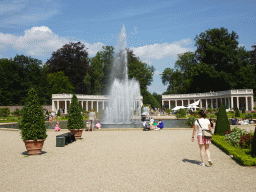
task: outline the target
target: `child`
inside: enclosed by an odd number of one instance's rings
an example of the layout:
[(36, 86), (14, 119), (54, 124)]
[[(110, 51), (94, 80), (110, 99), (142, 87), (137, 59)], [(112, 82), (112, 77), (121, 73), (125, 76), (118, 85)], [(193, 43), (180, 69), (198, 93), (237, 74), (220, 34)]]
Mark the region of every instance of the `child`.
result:
[(60, 129), (57, 121), (55, 128), (55, 132), (58, 131), (60, 131)]
[(157, 125), (156, 121), (154, 121), (153, 126), (153, 127), (155, 130)]
[(98, 123), (94, 126), (98, 129), (101, 129), (101, 125), (99, 120)]

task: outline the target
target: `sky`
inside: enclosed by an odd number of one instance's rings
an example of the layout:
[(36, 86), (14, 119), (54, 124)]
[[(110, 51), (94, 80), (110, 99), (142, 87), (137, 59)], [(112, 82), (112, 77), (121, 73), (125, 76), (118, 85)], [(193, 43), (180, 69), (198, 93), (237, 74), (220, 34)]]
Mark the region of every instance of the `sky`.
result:
[(151, 93), (155, 92), (161, 94), (166, 91), (167, 86), (162, 85), (161, 74), (166, 67), (173, 68), (177, 59), (177, 54), (196, 50), (194, 40), (197, 35), (210, 29), (223, 27), (228, 29), (229, 32), (235, 31), (239, 37), (238, 41), (240, 46), (244, 46), (247, 50), (252, 50), (251, 46), (256, 44), (256, 0), (171, 0), (167, 1), (161, 0), (76, 0), (0, 0), (0, 58), (13, 58), (17, 54), (22, 54), (39, 59), (44, 63), (50, 58), (53, 52), (70, 42), (75, 42), (79, 41), (85, 44), (90, 57), (93, 57), (104, 45), (115, 46), (123, 25), (125, 26), (127, 37), (127, 46), (144, 62), (155, 67), (155, 71), (152, 84), (147, 88)]

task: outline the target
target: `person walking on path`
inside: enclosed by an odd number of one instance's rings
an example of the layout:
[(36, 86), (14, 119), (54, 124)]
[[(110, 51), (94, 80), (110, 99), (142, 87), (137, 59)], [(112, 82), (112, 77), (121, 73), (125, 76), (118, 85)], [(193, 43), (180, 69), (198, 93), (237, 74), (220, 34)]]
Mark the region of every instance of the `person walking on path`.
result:
[(200, 150), (201, 161), (200, 165), (203, 166), (205, 166), (204, 157), (204, 150), (206, 153), (208, 158), (208, 162), (211, 167), (212, 163), (210, 156), (209, 144), (211, 144), (211, 139), (209, 139), (203, 138), (202, 134), (202, 130), (210, 130), (211, 132), (211, 128), (210, 121), (207, 119), (205, 119), (206, 115), (203, 110), (198, 111), (199, 119), (195, 121), (194, 125), (194, 129), (192, 135), (192, 142), (194, 141), (194, 137), (197, 131), (197, 137)]
[(94, 110), (95, 109), (91, 109), (91, 112), (89, 114), (89, 127), (88, 131), (90, 131), (90, 128), (93, 132), (94, 125), (94, 121), (96, 116)]

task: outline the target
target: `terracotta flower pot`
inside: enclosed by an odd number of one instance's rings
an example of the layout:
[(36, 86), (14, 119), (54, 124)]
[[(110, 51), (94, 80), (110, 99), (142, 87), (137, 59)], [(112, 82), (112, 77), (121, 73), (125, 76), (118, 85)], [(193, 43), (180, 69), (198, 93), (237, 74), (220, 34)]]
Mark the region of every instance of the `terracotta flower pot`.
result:
[(29, 155), (37, 155), (41, 154), (41, 151), (45, 140), (43, 139), (38, 139), (37, 141), (33, 140), (26, 140), (24, 141), (26, 149), (27, 149)]
[(83, 129), (71, 129), (70, 132), (73, 133), (74, 133), (75, 139), (81, 139)]

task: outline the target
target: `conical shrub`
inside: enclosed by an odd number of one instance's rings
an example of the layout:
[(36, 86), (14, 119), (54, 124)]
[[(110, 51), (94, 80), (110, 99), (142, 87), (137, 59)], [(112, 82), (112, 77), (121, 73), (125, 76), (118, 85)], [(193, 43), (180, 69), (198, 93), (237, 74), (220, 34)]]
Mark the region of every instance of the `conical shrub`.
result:
[(240, 113), (238, 108), (236, 108), (235, 118), (236, 117), (240, 117)]
[(254, 135), (251, 148), (251, 156), (255, 158), (256, 158), (256, 127), (255, 130)]
[(19, 124), (19, 126), (21, 130), (21, 135), (23, 140), (31, 140), (46, 139), (47, 137), (45, 121), (45, 115), (44, 117), (42, 106), (40, 105), (39, 98), (35, 90), (36, 89), (31, 88), (29, 92), (26, 101), (25, 105), (22, 109), (22, 116), (21, 121)]
[(217, 119), (215, 131), (215, 134), (220, 135), (224, 135), (224, 132), (228, 131), (229, 129), (230, 131), (230, 122), (229, 122), (227, 114), (225, 108), (223, 104), (221, 104), (218, 114)]
[(68, 115), (68, 119), (67, 128), (68, 130), (75, 129), (79, 129), (84, 128), (83, 117), (81, 113), (81, 106), (80, 108), (78, 100), (75, 93), (73, 96), (71, 100), (71, 105), (69, 109)]

